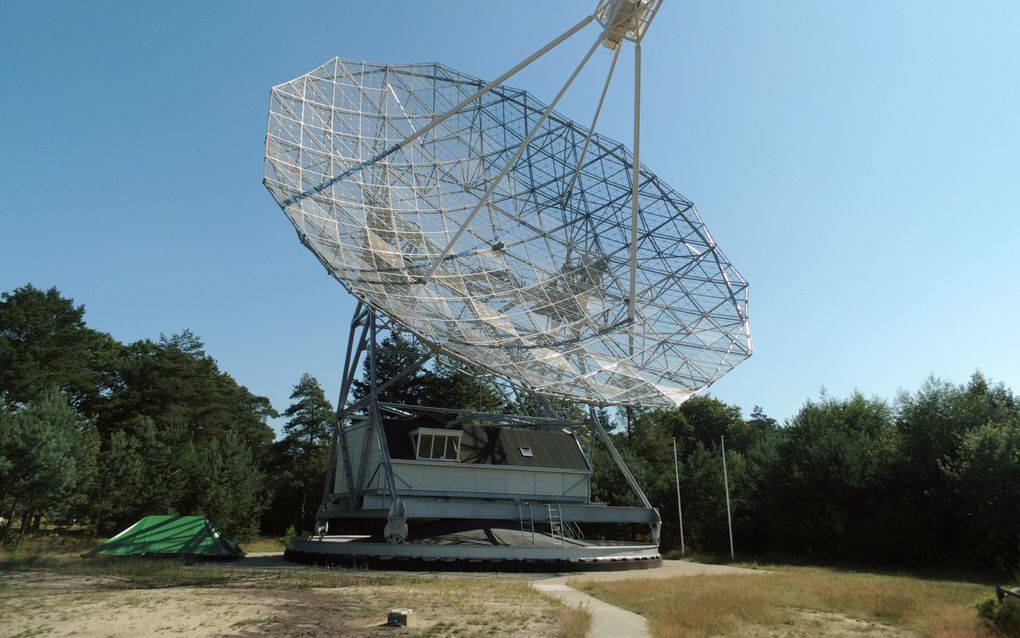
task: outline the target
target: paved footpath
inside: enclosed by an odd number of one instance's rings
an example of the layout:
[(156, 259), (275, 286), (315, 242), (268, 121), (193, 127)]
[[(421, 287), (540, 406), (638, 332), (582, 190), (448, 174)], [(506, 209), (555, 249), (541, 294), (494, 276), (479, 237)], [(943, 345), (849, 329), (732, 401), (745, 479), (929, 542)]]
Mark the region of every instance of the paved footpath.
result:
[(532, 582), (534, 588), (557, 598), (571, 607), (584, 606), (591, 613), (592, 621), (589, 633), (590, 638), (647, 638), (651, 636), (647, 619), (640, 615), (609, 604), (579, 591), (567, 585), (567, 580), (582, 581), (639, 580), (704, 575), (749, 574), (759, 574), (763, 571), (719, 565), (707, 565), (682, 561), (664, 561), (661, 568), (612, 572), (596, 572), (556, 577)]

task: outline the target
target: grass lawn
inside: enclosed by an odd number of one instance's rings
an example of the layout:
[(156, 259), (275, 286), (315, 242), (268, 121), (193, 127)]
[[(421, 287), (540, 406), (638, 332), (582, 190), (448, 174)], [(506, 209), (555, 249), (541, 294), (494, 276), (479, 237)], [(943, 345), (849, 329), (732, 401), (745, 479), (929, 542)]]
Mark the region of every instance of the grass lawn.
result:
[(659, 638), (686, 636), (785, 636), (848, 635), (863, 636), (935, 636), (940, 637), (991, 636), (978, 619), (974, 605), (993, 596), (993, 588), (987, 584), (805, 567), (769, 566), (763, 574), (703, 576), (654, 580), (636, 580), (609, 582), (578, 582), (575, 586), (605, 601), (641, 614), (649, 618), (653, 635)]

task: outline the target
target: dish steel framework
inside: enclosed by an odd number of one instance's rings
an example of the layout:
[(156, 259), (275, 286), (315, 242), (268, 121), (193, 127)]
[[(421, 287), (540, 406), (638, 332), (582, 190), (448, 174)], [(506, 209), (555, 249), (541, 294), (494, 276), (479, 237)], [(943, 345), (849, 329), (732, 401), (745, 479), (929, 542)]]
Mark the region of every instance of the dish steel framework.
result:
[[(439, 64), (389, 65), (334, 59), (307, 74), (272, 89), (264, 183), (294, 225), (301, 240), (336, 279), (365, 304), (395, 320), (435, 351), (501, 376), (529, 391), (596, 405), (674, 406), (713, 382), (752, 353), (747, 314), (747, 284), (717, 247), (693, 204), (639, 163), (640, 41), (661, 0), (603, 0), (594, 13), (493, 82), (487, 83)], [(501, 82), (594, 21), (604, 27), (550, 105)], [(634, 152), (594, 131), (624, 39), (635, 43)], [(554, 109), (600, 45), (612, 49), (611, 63), (590, 126), (579, 125)]]

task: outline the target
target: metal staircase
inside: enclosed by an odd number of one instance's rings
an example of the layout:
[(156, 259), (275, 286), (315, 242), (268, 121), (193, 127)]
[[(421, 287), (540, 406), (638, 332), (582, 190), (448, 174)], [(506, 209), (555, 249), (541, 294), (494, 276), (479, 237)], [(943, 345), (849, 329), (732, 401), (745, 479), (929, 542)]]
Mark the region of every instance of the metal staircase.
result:
[(532, 505), (530, 502), (524, 502), (519, 498), (516, 499), (518, 507), (520, 526), (520, 530), (523, 534), (529, 530), (532, 537), (532, 544), (535, 544), (535, 538), (534, 519)]
[(565, 544), (564, 531), (561, 509), (558, 504), (547, 504), (548, 519), (550, 527), (550, 533), (554, 538), (559, 539), (561, 544)]
[(584, 535), (579, 525), (570, 521), (563, 521), (563, 525), (565, 536), (577, 540), (584, 540)]

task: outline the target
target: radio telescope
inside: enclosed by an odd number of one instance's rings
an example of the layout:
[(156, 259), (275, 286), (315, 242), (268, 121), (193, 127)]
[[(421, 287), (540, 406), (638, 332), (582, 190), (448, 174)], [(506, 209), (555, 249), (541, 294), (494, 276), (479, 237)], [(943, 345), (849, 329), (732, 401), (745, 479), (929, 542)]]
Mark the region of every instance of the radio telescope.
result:
[[(393, 470), (393, 437), (384, 422), (387, 408), (406, 419), (408, 411), (380, 404), (377, 397), (346, 405), (352, 379), (362, 354), (373, 357), (377, 323), (413, 334), (425, 353), (451, 358), (512, 384), (517, 390), (594, 406), (675, 406), (710, 384), (752, 354), (747, 314), (747, 284), (715, 244), (695, 206), (639, 162), (640, 46), (662, 0), (602, 0), (592, 14), (494, 81), (487, 82), (439, 64), (376, 64), (335, 58), (308, 73), (271, 89), (264, 183), (296, 229), (302, 243), (359, 302), (351, 334), (340, 404), (340, 420), (365, 421), (362, 457), (379, 456), (387, 496), (368, 506), (370, 480), (355, 476), (368, 466), (350, 449), (349, 427), (337, 426), (338, 467), (327, 486), (323, 514), (334, 504), (353, 512), (386, 510), (388, 540), (406, 541), (407, 499)], [(550, 104), (503, 83), (512, 75), (594, 22), (601, 28), (590, 48)], [(635, 45), (634, 150), (594, 132), (624, 42)], [(578, 124), (555, 111), (558, 103), (601, 46), (611, 50), (611, 62), (589, 124)], [(651, 508), (591, 412), (591, 441), (600, 434), (646, 508)], [(577, 424), (515, 421), (491, 414), (494, 427), (576, 428)], [(591, 446), (584, 459), (590, 474)]]

